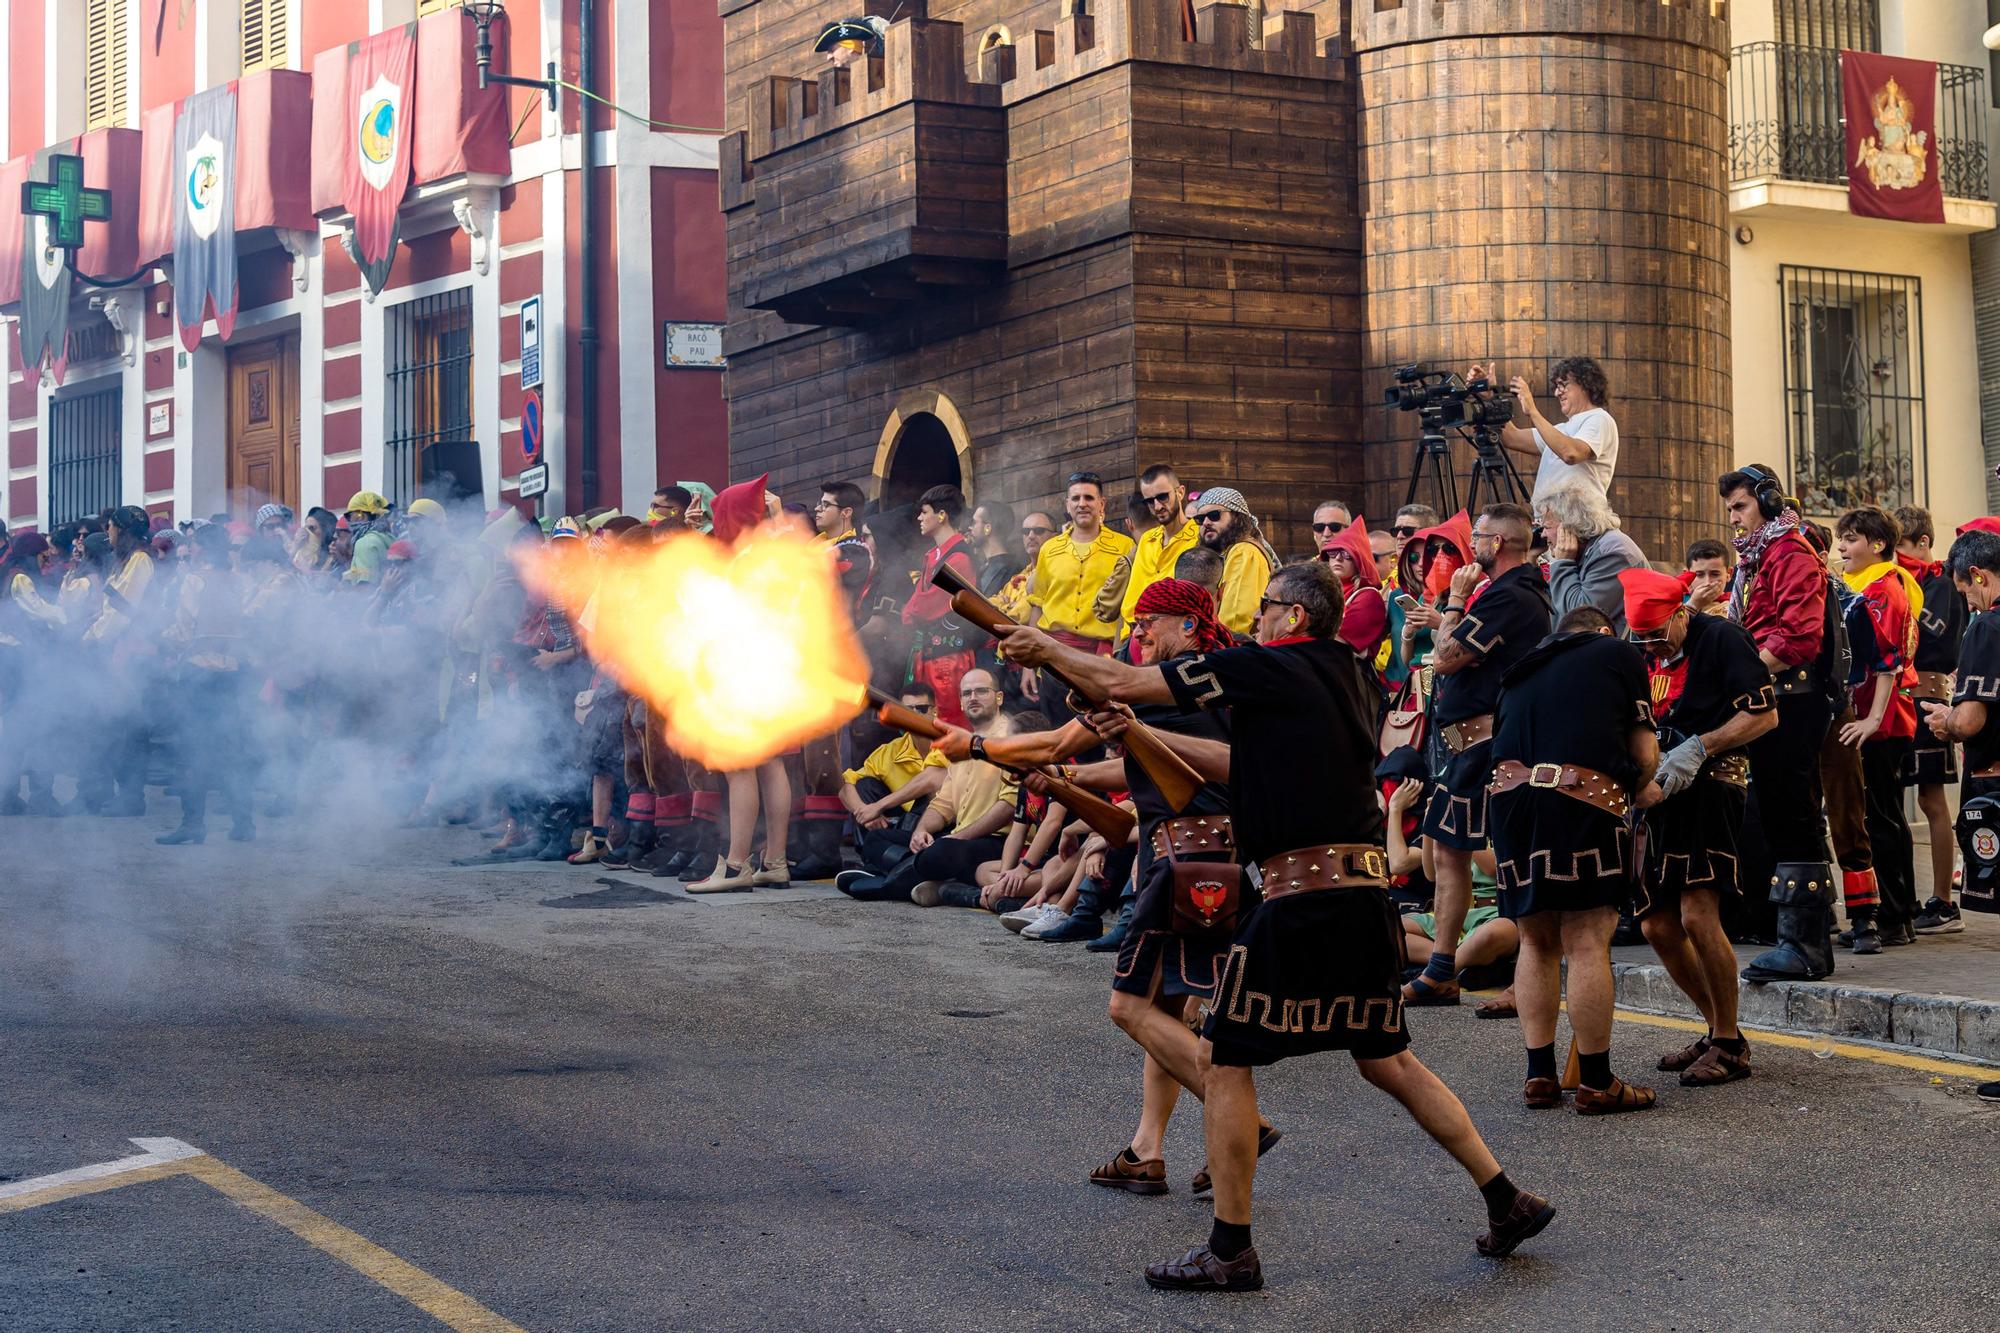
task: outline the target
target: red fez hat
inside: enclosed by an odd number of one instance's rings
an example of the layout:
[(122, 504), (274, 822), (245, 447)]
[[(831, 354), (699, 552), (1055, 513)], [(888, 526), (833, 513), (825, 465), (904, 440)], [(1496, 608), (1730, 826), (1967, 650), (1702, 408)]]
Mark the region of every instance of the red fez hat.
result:
[(1662, 627), (1683, 602), (1685, 587), (1678, 578), (1646, 568), (1632, 568), (1620, 571), (1618, 576), (1624, 591), (1625, 617), (1629, 628), (1640, 633), (1650, 633)]

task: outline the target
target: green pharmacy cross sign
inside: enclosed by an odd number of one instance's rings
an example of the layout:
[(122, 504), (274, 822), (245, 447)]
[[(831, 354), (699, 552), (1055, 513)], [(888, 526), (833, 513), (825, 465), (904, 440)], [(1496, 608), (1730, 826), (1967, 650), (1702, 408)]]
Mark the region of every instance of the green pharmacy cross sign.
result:
[(112, 196), (109, 190), (88, 188), (82, 185), (84, 162), (81, 156), (56, 154), (48, 159), (51, 178), (48, 182), (29, 181), (23, 185), (22, 210), (26, 216), (40, 215), (48, 218), (48, 245), (74, 253), (84, 245), (84, 222), (89, 221), (109, 221), (112, 209)]

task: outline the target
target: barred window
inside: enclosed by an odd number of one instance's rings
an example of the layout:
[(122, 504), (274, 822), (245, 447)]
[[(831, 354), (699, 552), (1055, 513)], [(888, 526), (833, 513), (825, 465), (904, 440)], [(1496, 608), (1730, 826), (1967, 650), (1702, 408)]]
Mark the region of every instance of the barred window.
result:
[(85, 0), (85, 128), (89, 130), (124, 126), (126, 118), (126, 76), (127, 72), (125, 4), (122, 0)]
[(287, 68), (289, 61), (288, 36), (290, 0), (243, 0), (241, 16), (240, 71), (246, 74), (257, 70)]
[(387, 368), (385, 492), (401, 508), (421, 495), (424, 448), (438, 442), (472, 438), (472, 295), (467, 287), (403, 303), (388, 311), (386, 360)]
[(1831, 516), (1858, 505), (1894, 506), (1926, 503), (1927, 463), (1920, 279), (1916, 277), (1783, 265), (1780, 273), (1785, 309), (1784, 347), (1787, 411), (1787, 454), (1794, 486), (1806, 511)]
[(418, 0), (417, 12), (419, 17), (441, 12), (459, 5), (460, 0)]
[(122, 475), (122, 389), (114, 383), (113, 387), (92, 392), (64, 391), (49, 403), (49, 522), (51, 526), (80, 519), (121, 503)]

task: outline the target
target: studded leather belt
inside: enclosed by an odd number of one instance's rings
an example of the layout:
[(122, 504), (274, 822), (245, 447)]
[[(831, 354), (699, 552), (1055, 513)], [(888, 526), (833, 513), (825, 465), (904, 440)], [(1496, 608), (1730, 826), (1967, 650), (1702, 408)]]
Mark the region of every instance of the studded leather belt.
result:
[(1914, 685), (1909, 692), (1912, 698), (1936, 701), (1949, 701), (1953, 696), (1953, 672), (1918, 671)]
[(1489, 713), (1467, 718), (1440, 728), (1440, 735), (1453, 754), (1459, 754), (1493, 737), (1494, 715)]
[(1225, 814), (1176, 817), (1163, 821), (1153, 829), (1150, 841), (1154, 857), (1172, 862), (1191, 861), (1232, 861), (1236, 858), (1231, 817)]
[(1995, 763), (1976, 770), (1971, 771), (1965, 776), (1975, 779), (1981, 779), (2000, 778), (2000, 763)]
[(1388, 862), (1384, 849), (1368, 844), (1331, 844), (1278, 854), (1258, 863), (1266, 902), (1294, 893), (1339, 888), (1387, 887)]
[(1747, 787), (1749, 783), (1750, 765), (1748, 756), (1740, 751), (1729, 751), (1710, 759), (1700, 771), (1700, 776), (1725, 782), (1738, 787)]
[(1525, 786), (1535, 789), (1553, 790), (1623, 819), (1630, 810), (1628, 793), (1621, 784), (1601, 772), (1577, 765), (1549, 763), (1529, 765), (1512, 760), (1504, 760), (1497, 765), (1488, 787), (1489, 794), (1503, 793)]

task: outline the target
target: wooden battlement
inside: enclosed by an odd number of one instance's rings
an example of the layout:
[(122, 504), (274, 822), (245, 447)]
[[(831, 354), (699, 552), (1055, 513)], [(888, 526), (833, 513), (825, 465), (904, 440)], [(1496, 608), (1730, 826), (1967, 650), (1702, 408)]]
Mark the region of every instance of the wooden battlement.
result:
[(1524, 6), (1523, 0), (1348, 0), (1353, 49), (1361, 51), (1413, 42), (1452, 38), (1516, 34), (1524, 30), (1543, 33), (1676, 39), (1725, 53), (1729, 47), (1728, 0), (1534, 0)]

